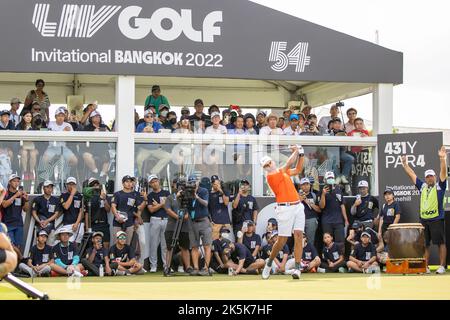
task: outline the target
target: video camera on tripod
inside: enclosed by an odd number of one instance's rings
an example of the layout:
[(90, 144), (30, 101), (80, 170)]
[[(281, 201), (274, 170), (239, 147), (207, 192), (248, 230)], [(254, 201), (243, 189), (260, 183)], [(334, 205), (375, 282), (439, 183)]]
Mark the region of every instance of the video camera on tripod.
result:
[(196, 181), (194, 180), (189, 180), (185, 178), (187, 177), (180, 177), (177, 182), (176, 184), (177, 186), (177, 190), (180, 191), (180, 197), (181, 211), (192, 210), (193, 203), (195, 199)]

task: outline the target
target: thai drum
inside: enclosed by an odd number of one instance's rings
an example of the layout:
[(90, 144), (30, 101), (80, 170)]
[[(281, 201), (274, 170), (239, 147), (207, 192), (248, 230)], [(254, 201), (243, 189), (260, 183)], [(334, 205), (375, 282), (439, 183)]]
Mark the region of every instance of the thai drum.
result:
[(388, 228), (384, 236), (384, 239), (388, 246), (389, 259), (420, 259), (424, 258), (425, 252), (425, 238), (423, 225), (419, 223), (403, 223), (399, 224), (391, 224)]

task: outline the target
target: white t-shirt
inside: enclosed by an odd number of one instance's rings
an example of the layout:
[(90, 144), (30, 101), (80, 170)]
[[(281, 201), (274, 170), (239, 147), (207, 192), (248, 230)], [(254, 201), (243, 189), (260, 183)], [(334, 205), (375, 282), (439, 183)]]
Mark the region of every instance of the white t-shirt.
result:
[[(60, 125), (57, 124), (56, 121), (53, 121), (48, 124), (48, 129), (52, 131), (64, 131), (65, 127), (69, 128), (69, 131), (73, 131), (73, 129), (71, 125), (69, 123), (65, 122), (64, 122)], [(63, 142), (49, 142), (49, 146), (54, 147), (65, 147), (67, 143)]]
[(284, 135), (292, 136), (296, 136), (300, 135), (302, 131), (299, 127), (294, 131), (290, 125), (289, 127), (285, 128), (284, 131)]
[(227, 134), (227, 130), (225, 126), (219, 124), (218, 128), (217, 129), (213, 127), (213, 125), (210, 126), (206, 128), (205, 133), (206, 134)]
[(262, 135), (283, 135), (284, 133), (282, 129), (277, 127), (278, 128), (272, 129), (268, 126), (263, 126), (265, 127), (261, 128), (259, 134)]

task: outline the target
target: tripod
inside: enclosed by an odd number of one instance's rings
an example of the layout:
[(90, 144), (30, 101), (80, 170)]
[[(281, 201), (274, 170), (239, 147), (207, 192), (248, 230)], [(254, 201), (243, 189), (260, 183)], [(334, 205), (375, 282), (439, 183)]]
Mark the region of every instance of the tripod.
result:
[(44, 300), (49, 300), (49, 296), (47, 294), (40, 291), (29, 285), (11, 274), (7, 274), (4, 278), (0, 280), (4, 280), (25, 294), (28, 298)]
[(185, 209), (180, 209), (178, 212), (178, 219), (176, 222), (175, 228), (170, 247), (171, 247), (170, 254), (169, 252), (167, 267), (170, 271), (170, 266), (172, 262), (172, 258), (174, 249), (178, 244), (179, 240), (179, 236), (181, 231), (184, 219), (185, 213), (188, 211)]

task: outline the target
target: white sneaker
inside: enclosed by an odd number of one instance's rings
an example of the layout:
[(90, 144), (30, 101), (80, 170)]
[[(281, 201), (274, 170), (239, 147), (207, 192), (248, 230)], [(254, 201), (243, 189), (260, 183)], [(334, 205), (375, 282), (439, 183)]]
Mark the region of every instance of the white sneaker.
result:
[(264, 268), (262, 272), (262, 279), (266, 279), (265, 280), (269, 278), (270, 277), (270, 273), (272, 268), (267, 265), (267, 263), (266, 263)]
[(177, 272), (180, 273), (184, 273), (184, 267), (182, 266), (178, 266)]
[(317, 272), (320, 273), (326, 273), (326, 269), (322, 268), (318, 267), (320, 268), (317, 268)]
[(426, 274), (431, 274), (430, 268), (427, 266), (426, 269)]
[(339, 178), (341, 178), (341, 183), (346, 184), (350, 183), (349, 182), (345, 176), (343, 175)]
[(74, 276), (72, 277), (79, 277), (79, 278), (83, 277), (83, 274), (79, 273), (81, 272), (75, 271), (74, 271), (72, 275)]
[(441, 266), (436, 270), (436, 274), (445, 274), (446, 272), (445, 268), (442, 266)]
[(157, 272), (157, 268), (155, 267), (151, 267), (150, 272), (151, 273), (156, 273)]
[(302, 272), (298, 269), (297, 270), (296, 268), (292, 274), (292, 278), (294, 279), (298, 279), (296, 280), (300, 279), (301, 273)]

